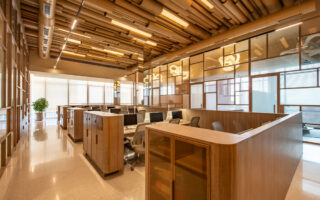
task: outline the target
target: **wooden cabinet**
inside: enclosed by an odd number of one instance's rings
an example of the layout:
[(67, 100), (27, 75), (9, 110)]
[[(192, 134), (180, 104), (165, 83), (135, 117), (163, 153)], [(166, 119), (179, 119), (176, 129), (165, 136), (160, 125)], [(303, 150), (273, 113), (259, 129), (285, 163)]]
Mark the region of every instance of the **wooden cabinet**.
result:
[(67, 130), (68, 128), (68, 134), (74, 142), (81, 141), (83, 140), (83, 136), (84, 132), (83, 130), (86, 130), (82, 127), (84, 127), (83, 122), (84, 122), (83, 117), (85, 111), (87, 111), (87, 109), (82, 108), (78, 108), (74, 107), (76, 108), (68, 108), (69, 117), (67, 121), (68, 121)]
[(147, 176), (147, 199), (153, 200), (155, 199), (159, 200), (176, 199), (192, 200), (197, 199), (201, 200), (210, 199), (210, 181), (209, 160), (208, 156), (209, 150), (209, 145), (188, 140), (184, 140), (180, 138), (166, 135), (154, 130), (150, 130), (147, 135), (147, 154), (148, 160), (147, 167), (148, 171)]
[(83, 146), (84, 152), (88, 159), (90, 159), (94, 165), (96, 165), (100, 172), (103, 176), (123, 169), (123, 149), (124, 151), (123, 136), (124, 132), (123, 125), (123, 116), (121, 115), (96, 111), (85, 111), (83, 115), (83, 127), (84, 131), (83, 140)]

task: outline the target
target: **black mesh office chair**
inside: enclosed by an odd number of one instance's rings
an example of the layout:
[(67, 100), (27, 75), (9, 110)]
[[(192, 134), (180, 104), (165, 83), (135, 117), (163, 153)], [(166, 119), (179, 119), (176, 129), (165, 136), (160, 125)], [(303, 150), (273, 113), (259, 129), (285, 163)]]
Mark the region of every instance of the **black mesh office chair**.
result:
[(169, 123), (174, 124), (179, 124), (180, 123), (180, 119), (178, 118), (174, 119), (171, 119), (169, 122)]
[(192, 117), (191, 121), (190, 122), (189, 126), (195, 127), (199, 127), (199, 125), (200, 117)]

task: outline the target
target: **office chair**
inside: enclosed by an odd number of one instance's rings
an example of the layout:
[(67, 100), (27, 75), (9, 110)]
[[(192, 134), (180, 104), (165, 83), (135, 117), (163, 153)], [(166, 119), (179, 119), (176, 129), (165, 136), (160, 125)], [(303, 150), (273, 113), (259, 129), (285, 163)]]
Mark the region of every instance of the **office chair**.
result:
[(244, 131), (244, 129), (242, 125), (239, 121), (233, 120), (232, 123), (234, 127), (235, 133), (238, 133)]
[(200, 117), (192, 117), (191, 121), (190, 122), (189, 126), (195, 127), (199, 127), (199, 125)]
[(125, 150), (125, 152), (129, 152), (123, 156), (126, 164), (127, 163), (130, 164), (130, 168), (132, 172), (134, 169), (134, 168), (139, 161), (140, 159), (144, 158), (145, 152), (145, 128), (147, 124), (139, 124), (136, 128), (136, 130), (133, 137), (130, 140), (130, 149), (134, 150), (132, 151)]
[(138, 116), (138, 123), (140, 123), (144, 122), (145, 118), (145, 116), (146, 110), (142, 110), (138, 111), (137, 118)]
[(224, 128), (222, 124), (220, 123), (222, 122), (216, 121), (212, 123), (212, 129), (218, 131), (224, 131)]
[(178, 118), (174, 119), (171, 119), (169, 122), (169, 123), (174, 124), (179, 124), (180, 123), (180, 119)]

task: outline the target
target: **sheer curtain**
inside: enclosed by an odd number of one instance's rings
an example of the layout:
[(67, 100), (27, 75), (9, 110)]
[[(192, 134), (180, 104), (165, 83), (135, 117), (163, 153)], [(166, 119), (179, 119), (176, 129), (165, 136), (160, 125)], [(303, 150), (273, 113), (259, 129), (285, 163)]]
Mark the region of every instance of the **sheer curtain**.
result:
[(67, 105), (68, 103), (68, 80), (64, 79), (52, 78), (46, 78), (46, 83), (45, 96), (49, 104), (49, 106), (46, 111), (46, 118), (52, 118), (56, 117), (57, 106), (60, 105)]
[(87, 104), (87, 81), (77, 80), (69, 80), (69, 103), (70, 105), (81, 104)]
[(90, 81), (88, 82), (89, 92), (89, 104), (103, 104), (104, 102), (104, 83), (102, 82), (96, 82)]
[(120, 105), (132, 105), (133, 103), (133, 82), (129, 81), (121, 81), (120, 84)]
[(113, 82), (107, 82), (109, 83), (105, 83), (105, 104), (114, 104), (114, 86)]

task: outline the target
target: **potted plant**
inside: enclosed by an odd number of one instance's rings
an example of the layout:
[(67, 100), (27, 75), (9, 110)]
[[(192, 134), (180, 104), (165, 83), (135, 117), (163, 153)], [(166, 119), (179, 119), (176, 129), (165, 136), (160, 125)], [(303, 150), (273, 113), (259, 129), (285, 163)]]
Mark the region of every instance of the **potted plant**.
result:
[(40, 98), (38, 99), (32, 104), (33, 108), (36, 112), (36, 121), (42, 121), (43, 119), (43, 114), (44, 110), (48, 107), (48, 101), (44, 98)]

